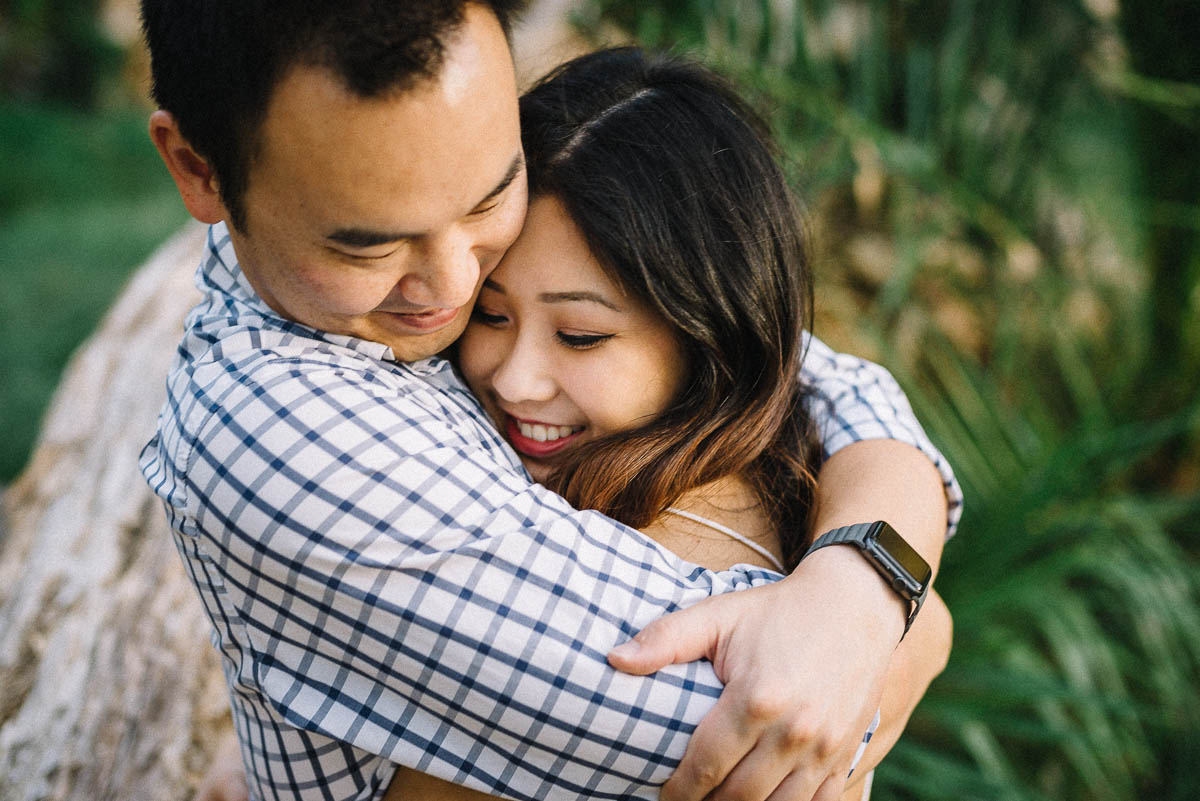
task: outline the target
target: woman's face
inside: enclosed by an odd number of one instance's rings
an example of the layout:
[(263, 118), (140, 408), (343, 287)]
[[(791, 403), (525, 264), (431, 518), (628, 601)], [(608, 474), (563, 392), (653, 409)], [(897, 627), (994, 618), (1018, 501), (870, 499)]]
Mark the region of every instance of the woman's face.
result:
[(583, 237), (558, 200), (549, 196), (533, 199), (521, 234), (483, 286), (471, 320), (459, 341), (459, 363), (466, 380), (536, 480), (545, 480), (562, 454), (582, 442), (643, 424), (667, 408), (683, 381), (683, 353), (667, 322), (612, 281), (593, 257)]

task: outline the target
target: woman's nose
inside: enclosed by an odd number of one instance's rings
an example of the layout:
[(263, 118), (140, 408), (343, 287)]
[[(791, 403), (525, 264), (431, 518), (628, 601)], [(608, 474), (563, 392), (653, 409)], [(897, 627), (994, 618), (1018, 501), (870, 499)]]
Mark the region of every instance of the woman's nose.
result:
[(524, 402), (543, 402), (552, 399), (557, 392), (557, 382), (552, 373), (551, 365), (539, 348), (528, 341), (528, 337), (518, 336), (514, 341), (512, 350), (501, 360), (492, 376), (492, 388), (506, 402), (514, 404)]

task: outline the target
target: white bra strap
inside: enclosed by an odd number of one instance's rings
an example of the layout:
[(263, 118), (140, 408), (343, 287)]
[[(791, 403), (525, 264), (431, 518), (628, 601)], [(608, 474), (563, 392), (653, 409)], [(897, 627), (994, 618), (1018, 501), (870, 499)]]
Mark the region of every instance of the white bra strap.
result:
[(690, 512), (673, 507), (668, 507), (665, 511), (688, 519), (722, 533), (753, 550), (773, 565), (776, 570), (782, 573), (786, 573), (784, 566), (772, 553), (759, 544), (728, 527)]

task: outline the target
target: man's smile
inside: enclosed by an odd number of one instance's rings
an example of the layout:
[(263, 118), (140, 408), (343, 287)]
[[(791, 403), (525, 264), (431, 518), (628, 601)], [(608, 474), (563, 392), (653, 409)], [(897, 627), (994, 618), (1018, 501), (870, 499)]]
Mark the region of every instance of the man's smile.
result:
[(441, 308), (415, 312), (403, 312), (381, 311), (375, 312), (385, 317), (390, 323), (389, 327), (400, 327), (407, 330), (420, 333), (428, 333), (439, 330), (453, 322), (463, 310), (461, 307), (447, 309)]

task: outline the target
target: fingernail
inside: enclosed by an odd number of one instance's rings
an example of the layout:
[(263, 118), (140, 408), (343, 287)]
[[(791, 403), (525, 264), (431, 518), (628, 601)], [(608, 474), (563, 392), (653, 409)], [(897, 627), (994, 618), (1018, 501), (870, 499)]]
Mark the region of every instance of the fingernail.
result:
[(613, 648), (610, 652), (610, 656), (612, 656), (623, 659), (633, 659), (638, 655), (641, 649), (641, 645), (635, 640), (631, 640)]

